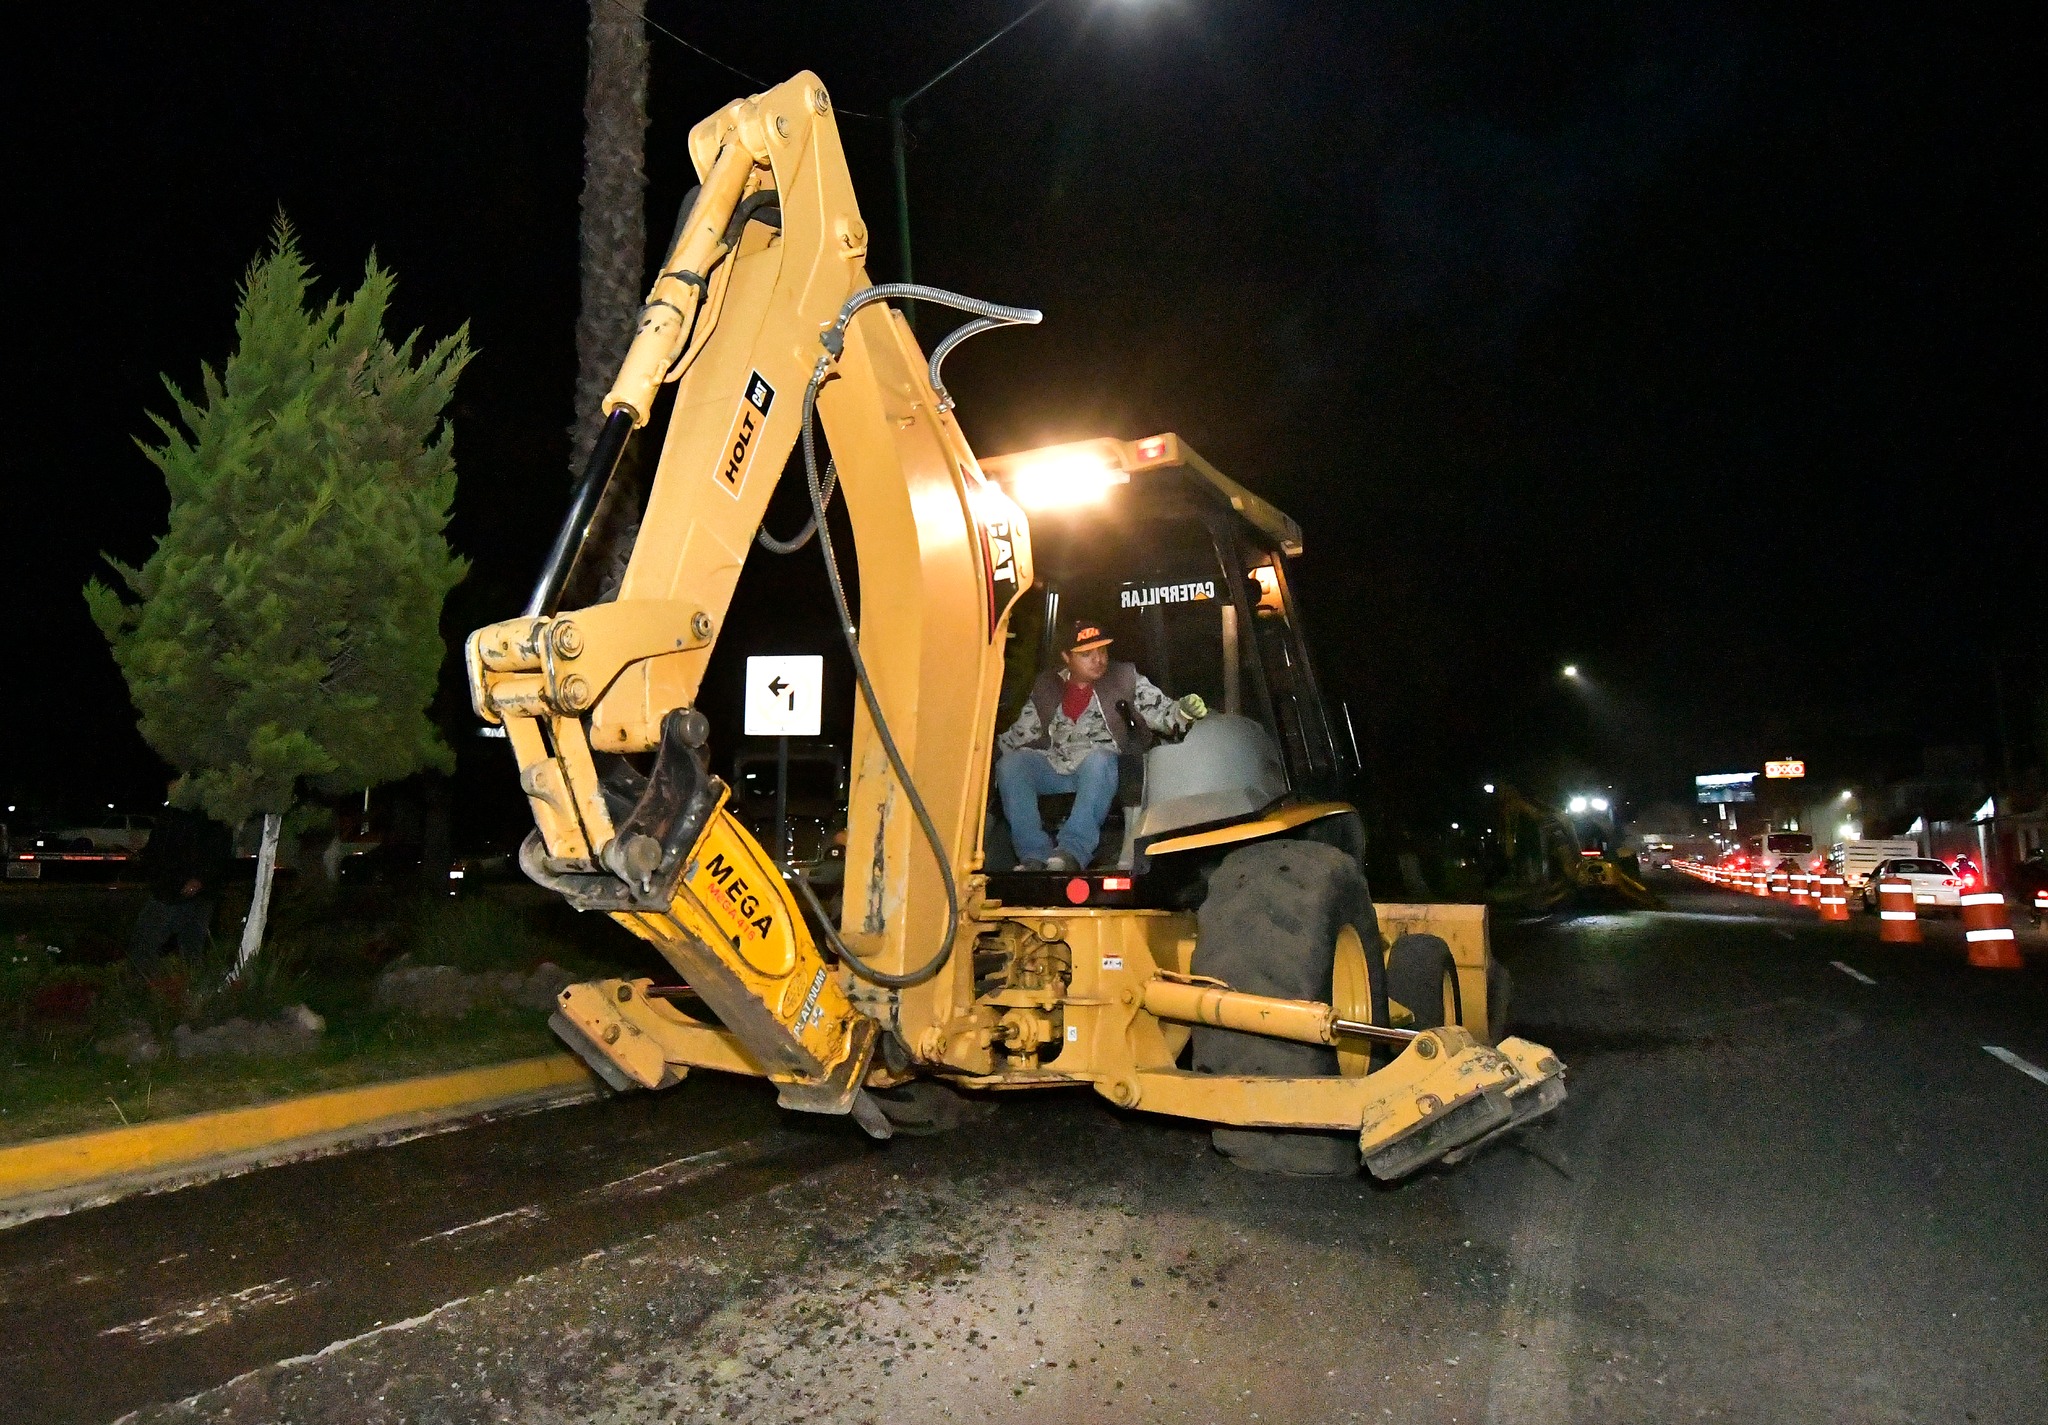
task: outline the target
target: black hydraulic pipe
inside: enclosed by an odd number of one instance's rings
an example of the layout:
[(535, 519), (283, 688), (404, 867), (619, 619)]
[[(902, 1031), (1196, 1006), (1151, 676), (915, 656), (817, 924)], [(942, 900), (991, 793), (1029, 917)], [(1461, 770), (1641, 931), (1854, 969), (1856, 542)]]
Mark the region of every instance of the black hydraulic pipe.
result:
[(664, 985), (650, 984), (643, 988), (642, 993), (646, 998), (672, 1001), (679, 1000), (696, 1000), (701, 998), (688, 984)]
[(623, 455), (634, 426), (631, 411), (623, 407), (613, 412), (606, 420), (595, 443), (569, 509), (523, 614), (535, 618), (553, 614), (588, 532), (590, 522)]

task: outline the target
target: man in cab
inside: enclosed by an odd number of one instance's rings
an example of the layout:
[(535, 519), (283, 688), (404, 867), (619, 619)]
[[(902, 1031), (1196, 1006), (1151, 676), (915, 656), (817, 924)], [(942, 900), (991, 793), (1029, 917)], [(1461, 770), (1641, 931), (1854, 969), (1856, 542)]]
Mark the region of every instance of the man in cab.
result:
[[(1091, 862), (1118, 785), (1118, 757), (1144, 752), (1155, 736), (1178, 737), (1208, 712), (1203, 699), (1192, 693), (1175, 702), (1128, 663), (1110, 660), (1111, 637), (1095, 621), (1077, 621), (1061, 650), (1061, 667), (1040, 674), (1014, 724), (998, 737), (997, 787), (1016, 850), (1019, 871), (1079, 872)], [(1039, 796), (1073, 793), (1073, 808), (1054, 836), (1046, 832), (1038, 803)]]

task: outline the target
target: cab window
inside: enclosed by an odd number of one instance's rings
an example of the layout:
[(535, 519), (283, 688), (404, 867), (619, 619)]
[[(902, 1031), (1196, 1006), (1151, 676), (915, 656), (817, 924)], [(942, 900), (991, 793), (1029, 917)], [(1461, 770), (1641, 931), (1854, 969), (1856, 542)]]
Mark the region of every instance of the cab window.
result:
[(1034, 526), (1033, 541), (1038, 581), (1013, 614), (999, 718), (1005, 727), (1018, 715), (1038, 674), (1061, 666), (1059, 649), (1076, 619), (1097, 620), (1112, 637), (1111, 658), (1130, 663), (1171, 698), (1197, 693), (1214, 710), (1263, 718), (1248, 690), (1249, 639), (1224, 564), (1205, 524), (1191, 515), (1148, 519), (1141, 536), (1126, 533), (1113, 537), (1094, 524), (1081, 531), (1050, 520)]

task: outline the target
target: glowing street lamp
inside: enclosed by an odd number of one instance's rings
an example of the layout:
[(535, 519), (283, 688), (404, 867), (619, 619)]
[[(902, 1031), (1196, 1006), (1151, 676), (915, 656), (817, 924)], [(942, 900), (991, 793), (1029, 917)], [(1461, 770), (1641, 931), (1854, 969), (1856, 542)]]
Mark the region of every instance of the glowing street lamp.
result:
[(1561, 671), (1562, 675), (1565, 679), (1577, 680), (1581, 676), (1577, 664), (1565, 664)]

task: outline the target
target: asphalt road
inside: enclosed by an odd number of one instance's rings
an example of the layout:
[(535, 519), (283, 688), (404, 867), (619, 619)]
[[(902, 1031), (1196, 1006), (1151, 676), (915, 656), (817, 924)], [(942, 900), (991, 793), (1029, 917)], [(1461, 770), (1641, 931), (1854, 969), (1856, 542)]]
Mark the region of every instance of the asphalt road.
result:
[(399, 1422), (1101, 1420), (1136, 1421), (2038, 1421), (2048, 1414), (2048, 1088), (1984, 1047), (2048, 1067), (2048, 963), (2007, 975), (1967, 970), (1956, 937), (1911, 951), (1878, 946), (1871, 923), (1821, 928), (1806, 915), (1674, 881), (1668, 912), (1577, 915), (1495, 931), (1518, 982), (1519, 1029), (1559, 1049), (1574, 1072), (1562, 1110), (1462, 1167), (1397, 1186), (1248, 1176), (1211, 1153), (1200, 1130), (1111, 1110), (1085, 1094), (1013, 1100), (948, 1135), (869, 1146), (850, 1125), (784, 1116), (758, 1085), (701, 1074), (673, 1092), (551, 1112), (25, 1225), (0, 1236), (0, 1417), (16, 1420)]

